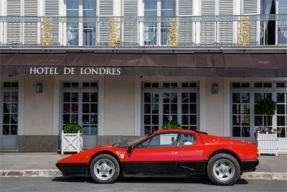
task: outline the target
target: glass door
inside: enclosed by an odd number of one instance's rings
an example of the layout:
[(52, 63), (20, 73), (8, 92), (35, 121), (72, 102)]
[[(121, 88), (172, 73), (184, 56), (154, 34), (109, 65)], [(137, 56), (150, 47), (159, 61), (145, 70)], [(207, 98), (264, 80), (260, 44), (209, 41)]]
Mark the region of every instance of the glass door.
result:
[(1, 130), (0, 139), (0, 148), (5, 149), (17, 149), (17, 144), (18, 124), (18, 91), (16, 90), (2, 90), (0, 95), (1, 101), (1, 107), (0, 105), (1, 111), (1, 119), (0, 123), (1, 127), (0, 132)]
[(144, 134), (147, 134), (159, 129), (159, 93), (153, 92), (147, 92), (149, 93), (144, 93), (144, 130)]
[(63, 89), (62, 121), (63, 129), (65, 125), (67, 125), (71, 123), (75, 123), (79, 124), (82, 128), (83, 140), (83, 149), (89, 149), (95, 147), (98, 145), (98, 106), (98, 92), (94, 90), (90, 89), (81, 90), (77, 89)]
[(176, 121), (181, 124), (183, 129), (198, 130), (198, 110), (198, 94), (196, 90), (190, 90), (181, 88), (181, 90), (171, 89), (173, 90), (163, 89), (146, 89), (143, 93), (142, 104), (143, 102), (142, 113), (142, 125), (143, 129), (142, 134), (147, 134), (156, 130), (160, 130), (164, 122), (172, 121)]
[(181, 96), (182, 103), (181, 106), (181, 110), (182, 116), (181, 114), (182, 119), (182, 123), (183, 129), (197, 130), (197, 93), (192, 92), (192, 93), (185, 92), (181, 94), (182, 98)]
[(163, 117), (163, 124), (164, 122), (173, 121), (178, 121), (178, 93), (162, 93), (162, 97)]
[(256, 130), (257, 128), (261, 128), (265, 127), (272, 128), (273, 121), (273, 117), (269, 116), (266, 120), (266, 116), (262, 115), (256, 113), (255, 106), (258, 102), (264, 99), (270, 98), (268, 99), (273, 99), (273, 93), (271, 92), (254, 91), (253, 94), (254, 98), (253, 96), (254, 103), (253, 101), (254, 111), (254, 125), (253, 123), (254, 129), (254, 137), (256, 137)]
[(249, 142), (254, 142), (253, 129), (251, 125), (252, 120), (251, 122), (252, 117), (251, 112), (251, 93), (249, 92), (233, 92), (232, 95), (231, 114), (232, 112), (231, 125), (232, 125), (231, 130), (231, 138)]
[(82, 95), (82, 112), (81, 116), (82, 122), (81, 122), (83, 130), (83, 141), (84, 149), (92, 148), (96, 146), (97, 144), (98, 123), (98, 93), (96, 92), (88, 92), (86, 91), (81, 93)]

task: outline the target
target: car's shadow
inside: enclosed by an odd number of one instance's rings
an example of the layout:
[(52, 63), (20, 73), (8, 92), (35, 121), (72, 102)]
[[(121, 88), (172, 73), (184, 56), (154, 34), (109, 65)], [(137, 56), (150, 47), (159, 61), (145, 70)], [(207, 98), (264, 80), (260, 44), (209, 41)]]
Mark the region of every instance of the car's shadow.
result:
[[(165, 183), (170, 184), (170, 183), (175, 184), (199, 184), (210, 185), (214, 185), (207, 177), (203, 177), (185, 178), (128, 178), (120, 177), (113, 183), (112, 184), (126, 183), (141, 184), (148, 184), (152, 183), (153, 184), (157, 183), (161, 184)], [(60, 182), (71, 183), (69, 182), (76, 183), (85, 183), (96, 184), (92, 178), (90, 177), (57, 177), (51, 180), (54, 182)], [(249, 182), (244, 179), (240, 179), (234, 184), (238, 185), (242, 185), (249, 184), (247, 183)]]

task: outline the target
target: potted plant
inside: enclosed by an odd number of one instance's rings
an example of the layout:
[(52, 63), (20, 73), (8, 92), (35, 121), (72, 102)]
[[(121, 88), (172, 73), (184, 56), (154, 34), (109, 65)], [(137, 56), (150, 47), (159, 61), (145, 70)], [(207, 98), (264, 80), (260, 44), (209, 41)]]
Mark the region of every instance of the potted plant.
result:
[(180, 129), (183, 127), (176, 121), (173, 120), (171, 121), (164, 122), (162, 127), (160, 128), (163, 129)]
[(62, 132), (62, 141), (61, 146), (62, 144), (61, 150), (61, 154), (63, 154), (65, 152), (79, 152), (82, 150), (83, 146), (82, 134), (82, 130), (81, 126), (75, 123), (73, 123), (65, 126)]
[(277, 107), (277, 103), (271, 99), (265, 99), (258, 102), (255, 106), (255, 110), (257, 114), (265, 115), (266, 119), (266, 126), (264, 127), (258, 128), (256, 129), (257, 133), (258, 149), (259, 155), (262, 153), (268, 153), (275, 154), (277, 157), (277, 142), (278, 140), (276, 131), (278, 130), (268, 127), (268, 117), (271, 116), (271, 117), (276, 114), (275, 113)]

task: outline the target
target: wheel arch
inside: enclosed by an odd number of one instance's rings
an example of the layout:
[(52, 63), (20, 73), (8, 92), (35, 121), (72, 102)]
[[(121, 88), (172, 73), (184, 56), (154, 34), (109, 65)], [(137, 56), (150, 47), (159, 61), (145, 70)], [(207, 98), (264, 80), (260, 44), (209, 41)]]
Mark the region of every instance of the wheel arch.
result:
[(94, 158), (100, 155), (105, 154), (110, 155), (116, 159), (120, 167), (120, 175), (122, 175), (122, 166), (120, 161), (117, 155), (110, 151), (100, 151), (96, 153), (90, 158), (89, 162), (88, 171), (89, 176), (90, 174), (90, 165)]
[(241, 168), (241, 160), (238, 155), (234, 152), (230, 150), (226, 149), (220, 149), (215, 151), (209, 156), (208, 161), (208, 163), (210, 159), (214, 156), (221, 153), (225, 153), (230, 155), (234, 157), (238, 162)]

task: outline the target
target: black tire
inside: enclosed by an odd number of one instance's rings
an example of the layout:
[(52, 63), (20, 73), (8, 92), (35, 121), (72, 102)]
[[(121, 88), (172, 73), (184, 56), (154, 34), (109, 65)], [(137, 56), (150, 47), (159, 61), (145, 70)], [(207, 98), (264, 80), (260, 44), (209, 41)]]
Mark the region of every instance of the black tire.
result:
[[(103, 155), (96, 156), (92, 161), (90, 165), (90, 173), (94, 181), (98, 183), (111, 183), (115, 181), (118, 177), (120, 172), (120, 167), (118, 162), (113, 156), (106, 154), (101, 154)], [(94, 170), (96, 164), (101, 162), (103, 161), (108, 161), (110, 165), (113, 164), (114, 168), (111, 172), (112, 173), (110, 178), (107, 177), (105, 178), (98, 175), (100, 174), (95, 173), (95, 168)], [(96, 169), (97, 172), (99, 173), (99, 169)], [(106, 179), (107, 178), (109, 179)]]
[[(207, 168), (207, 174), (209, 178), (214, 184), (221, 185), (231, 185), (233, 184), (239, 179), (240, 175), (240, 166), (237, 160), (232, 156), (228, 154), (224, 153), (221, 153), (214, 156), (209, 160)], [(215, 171), (216, 173), (214, 173), (214, 167), (215, 165), (219, 160), (221, 160), (229, 163), (232, 164), (234, 169), (233, 174), (234, 172), (233, 177), (231, 173), (230, 175), (231, 175), (229, 179), (227, 180), (223, 180), (228, 178), (228, 176), (227, 176), (224, 178), (220, 179), (214, 174), (218, 173)], [(224, 165), (226, 165), (225, 163)], [(232, 172), (231, 170), (230, 172)]]

